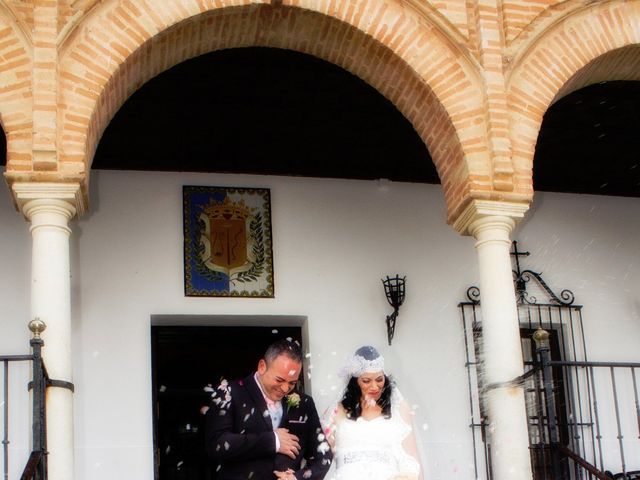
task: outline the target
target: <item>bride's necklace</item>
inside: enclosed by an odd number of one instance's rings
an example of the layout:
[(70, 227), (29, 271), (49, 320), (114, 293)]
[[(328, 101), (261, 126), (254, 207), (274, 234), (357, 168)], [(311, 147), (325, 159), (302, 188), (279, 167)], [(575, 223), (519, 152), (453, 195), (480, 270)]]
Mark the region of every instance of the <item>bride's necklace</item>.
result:
[(364, 399), (360, 399), (361, 413), (361, 417), (367, 420), (371, 420), (376, 418), (382, 415), (382, 409), (374, 400)]

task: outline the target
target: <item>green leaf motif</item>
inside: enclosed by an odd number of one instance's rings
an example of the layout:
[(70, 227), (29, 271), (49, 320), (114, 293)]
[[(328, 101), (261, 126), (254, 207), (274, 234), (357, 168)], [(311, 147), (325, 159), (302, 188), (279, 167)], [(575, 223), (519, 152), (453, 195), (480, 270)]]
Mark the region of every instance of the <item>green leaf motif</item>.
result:
[(245, 283), (258, 280), (260, 276), (264, 273), (265, 259), (265, 249), (262, 224), (262, 213), (258, 213), (252, 217), (250, 224), (250, 233), (251, 237), (254, 241), (252, 252), (255, 259), (250, 269), (233, 275), (230, 280)]

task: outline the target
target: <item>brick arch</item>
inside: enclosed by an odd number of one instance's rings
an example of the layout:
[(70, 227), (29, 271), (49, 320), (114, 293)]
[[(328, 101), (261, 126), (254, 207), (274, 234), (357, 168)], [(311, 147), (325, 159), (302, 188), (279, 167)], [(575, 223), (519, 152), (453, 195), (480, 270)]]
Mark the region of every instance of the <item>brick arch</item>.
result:
[(25, 36), (13, 16), (0, 7), (0, 87), (0, 126), (4, 131), (6, 137), (7, 159), (7, 171), (11, 170), (15, 172), (30, 172), (32, 163), (32, 95), (31, 91), (32, 73), (32, 50), (30, 42)]
[(68, 38), (61, 52), (60, 74), (61, 88), (61, 162), (83, 163), (88, 168), (103, 130), (117, 110), (133, 92), (154, 76), (182, 61), (217, 49), (251, 46), (265, 46), (290, 49), (317, 56), (340, 66), (360, 77), (388, 98), (411, 122), (428, 147), (441, 179), (451, 219), (465, 206), (473, 192), (491, 189), (491, 168), (488, 161), (488, 148), (481, 121), (483, 117), (483, 97), (480, 77), (471, 60), (453, 46), (437, 28), (413, 17), (391, 0), (356, 4), (349, 2), (301, 2), (296, 6), (256, 4), (242, 5), (247, 0), (239, 0), (234, 7), (214, 8), (201, 13), (201, 1), (138, 0), (114, 1), (96, 10)]
[(510, 68), (507, 79), (507, 89), (510, 112), (510, 128), (513, 151), (513, 161), (516, 172), (516, 184), (532, 186), (533, 161), (537, 139), (544, 114), (552, 102), (580, 87), (600, 81), (619, 79), (615, 68), (609, 68), (608, 76), (603, 76), (601, 65), (627, 47), (640, 43), (640, 0), (624, 0), (595, 4), (570, 14), (543, 33), (521, 54)]

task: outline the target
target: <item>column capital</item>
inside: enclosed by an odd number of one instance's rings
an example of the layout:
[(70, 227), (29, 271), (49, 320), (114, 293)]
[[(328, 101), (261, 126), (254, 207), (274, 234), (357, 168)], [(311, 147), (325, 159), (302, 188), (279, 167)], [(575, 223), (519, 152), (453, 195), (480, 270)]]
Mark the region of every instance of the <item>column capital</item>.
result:
[(479, 226), (491, 220), (496, 221), (502, 218), (506, 225), (510, 225), (510, 231), (516, 223), (523, 218), (525, 213), (529, 208), (529, 204), (503, 201), (485, 200), (474, 199), (461, 213), (453, 223), (454, 230), (463, 235), (475, 235), (474, 232)]
[(79, 215), (85, 212), (85, 206), (80, 184), (76, 183), (22, 182), (16, 182), (12, 184), (12, 189), (16, 205), (26, 218), (30, 220), (30, 212), (35, 204), (42, 206), (48, 203), (68, 210), (70, 219), (77, 214)]

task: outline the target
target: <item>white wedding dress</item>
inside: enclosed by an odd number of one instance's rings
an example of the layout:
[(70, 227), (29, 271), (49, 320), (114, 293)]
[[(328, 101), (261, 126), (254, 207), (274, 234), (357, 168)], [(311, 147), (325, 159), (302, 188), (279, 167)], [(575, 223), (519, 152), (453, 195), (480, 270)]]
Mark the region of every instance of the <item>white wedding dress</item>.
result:
[[(335, 444), (334, 449), (334, 461), (336, 465), (336, 480), (388, 480), (398, 476), (404, 476), (418, 478), (420, 471), (420, 465), (417, 459), (407, 453), (403, 447), (403, 442), (408, 435), (412, 434), (412, 428), (404, 421), (398, 408), (392, 408), (392, 416), (388, 419), (382, 416), (369, 420), (359, 417), (356, 421), (344, 418), (333, 423)], [(399, 405), (398, 396), (392, 400), (392, 405)]]

